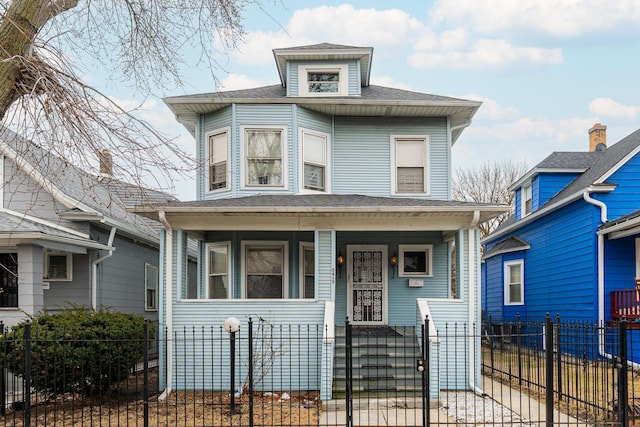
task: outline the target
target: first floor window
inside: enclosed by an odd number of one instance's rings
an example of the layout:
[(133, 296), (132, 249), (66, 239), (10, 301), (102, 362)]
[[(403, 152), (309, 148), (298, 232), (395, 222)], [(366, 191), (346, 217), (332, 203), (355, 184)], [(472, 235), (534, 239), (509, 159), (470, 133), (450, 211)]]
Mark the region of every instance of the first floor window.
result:
[(284, 187), (284, 133), (283, 129), (245, 129), (245, 137), (246, 185), (252, 187)]
[(208, 256), (208, 264), (207, 268), (208, 282), (207, 294), (209, 299), (226, 299), (230, 298), (229, 267), (229, 253), (230, 243), (219, 243), (217, 244), (211, 244), (207, 246)]
[(158, 270), (157, 266), (150, 264), (145, 264), (145, 310), (153, 311), (157, 310), (158, 290)]
[(395, 186), (394, 193), (399, 194), (422, 194), (427, 193), (427, 139), (423, 137), (396, 137), (393, 139), (394, 147), (393, 145), (395, 164)]
[(287, 244), (284, 242), (266, 243), (256, 242), (243, 242), (243, 246), (245, 274), (245, 292), (246, 298), (251, 298), (278, 299), (286, 298), (286, 278), (285, 274), (286, 266), (286, 250)]
[(45, 252), (44, 279), (48, 281), (72, 281), (72, 254), (53, 252)]
[(300, 297), (312, 299), (315, 298), (315, 251), (313, 243), (301, 243), (301, 249), (300, 266), (301, 276)]
[(432, 276), (432, 259), (433, 245), (399, 245), (399, 277), (412, 276)]
[(18, 266), (17, 253), (0, 253), (0, 307), (18, 307)]
[(524, 303), (524, 293), (523, 270), (523, 260), (504, 262), (504, 281), (505, 305), (520, 305)]

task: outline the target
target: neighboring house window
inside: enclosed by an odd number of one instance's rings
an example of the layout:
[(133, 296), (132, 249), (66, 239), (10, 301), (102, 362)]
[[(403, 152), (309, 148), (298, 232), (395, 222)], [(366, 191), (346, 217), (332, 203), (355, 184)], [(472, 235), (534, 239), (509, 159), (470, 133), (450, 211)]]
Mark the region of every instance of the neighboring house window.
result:
[(394, 172), (393, 179), (395, 184), (394, 189), (394, 194), (426, 194), (428, 187), (428, 161), (427, 157), (428, 149), (428, 139), (425, 137), (392, 137), (392, 159), (396, 162), (392, 166)]
[(18, 264), (17, 253), (0, 253), (0, 307), (6, 308), (13, 307), (18, 307)]
[(432, 276), (432, 261), (433, 245), (399, 245), (399, 258), (398, 265), (399, 271), (398, 275), (401, 277), (422, 276)]
[(149, 311), (153, 311), (157, 310), (158, 298), (158, 267), (154, 265), (145, 263), (145, 310)]
[(304, 190), (327, 192), (329, 191), (327, 184), (328, 144), (328, 135), (321, 133), (303, 130), (300, 132), (302, 141), (303, 175), (303, 186)]
[(301, 243), (300, 248), (300, 292), (300, 297), (311, 299), (315, 298), (315, 249), (313, 243)]
[(244, 128), (245, 184), (248, 187), (272, 187), (283, 188), (285, 181), (285, 132), (283, 128)]
[(207, 244), (207, 251), (208, 255), (207, 272), (208, 281), (207, 290), (207, 298), (212, 299), (228, 299), (231, 297), (229, 276), (230, 266), (230, 242)]
[(347, 95), (348, 89), (348, 65), (332, 66), (314, 66), (300, 65), (298, 69), (299, 96), (328, 96)]
[(523, 217), (531, 213), (532, 209), (532, 189), (531, 184), (521, 187), (522, 207), (522, 212), (521, 216)]
[(524, 263), (523, 260), (504, 262), (504, 305), (520, 305), (524, 304), (524, 286), (523, 275), (524, 271), (523, 267)]
[(287, 298), (287, 262), (288, 246), (287, 242), (243, 242), (244, 280), (245, 284), (244, 289), (244, 294), (246, 298), (275, 299)]
[(227, 176), (228, 154), (228, 132), (226, 131), (214, 133), (208, 135), (208, 190), (211, 191), (222, 189), (226, 189), (228, 186)]
[(72, 281), (72, 254), (53, 252), (45, 252), (44, 257), (44, 280), (51, 281)]
[(640, 279), (640, 238), (636, 238), (635, 241), (635, 260), (636, 265), (635, 272), (635, 277), (636, 279)]

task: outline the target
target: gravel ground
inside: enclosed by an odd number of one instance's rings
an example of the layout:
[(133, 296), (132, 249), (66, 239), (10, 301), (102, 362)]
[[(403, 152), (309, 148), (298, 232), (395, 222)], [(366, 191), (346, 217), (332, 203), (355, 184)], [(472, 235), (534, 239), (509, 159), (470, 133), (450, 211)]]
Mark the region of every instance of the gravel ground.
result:
[(483, 397), (471, 392), (445, 392), (441, 394), (442, 409), (448, 416), (453, 418), (462, 426), (533, 426), (537, 424), (522, 418), (521, 416), (487, 396)]

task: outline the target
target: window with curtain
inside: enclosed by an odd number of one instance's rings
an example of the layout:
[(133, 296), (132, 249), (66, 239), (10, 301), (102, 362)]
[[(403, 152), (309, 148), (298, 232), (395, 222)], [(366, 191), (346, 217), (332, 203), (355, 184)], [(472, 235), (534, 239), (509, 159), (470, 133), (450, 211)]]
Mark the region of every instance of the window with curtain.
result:
[(302, 133), (303, 161), (303, 173), (304, 189), (323, 192), (327, 191), (326, 180), (327, 156), (327, 136), (322, 134), (312, 133), (304, 131)]
[(427, 192), (426, 184), (427, 170), (427, 143), (425, 138), (397, 138), (394, 140), (395, 158), (395, 194), (422, 194)]

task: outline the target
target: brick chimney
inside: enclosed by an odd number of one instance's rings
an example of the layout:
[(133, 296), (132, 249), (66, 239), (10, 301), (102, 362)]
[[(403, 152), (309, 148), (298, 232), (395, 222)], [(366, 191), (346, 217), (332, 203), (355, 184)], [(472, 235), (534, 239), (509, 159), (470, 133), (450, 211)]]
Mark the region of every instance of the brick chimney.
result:
[[(596, 123), (588, 130), (589, 136), (589, 151), (592, 152), (602, 149), (606, 149), (606, 132), (607, 126), (603, 125), (600, 123)], [(604, 145), (602, 147), (598, 147), (599, 143)]]
[(101, 175), (106, 176), (112, 176), (113, 170), (113, 165), (112, 156), (108, 149), (103, 149), (98, 152), (99, 166), (99, 171)]

